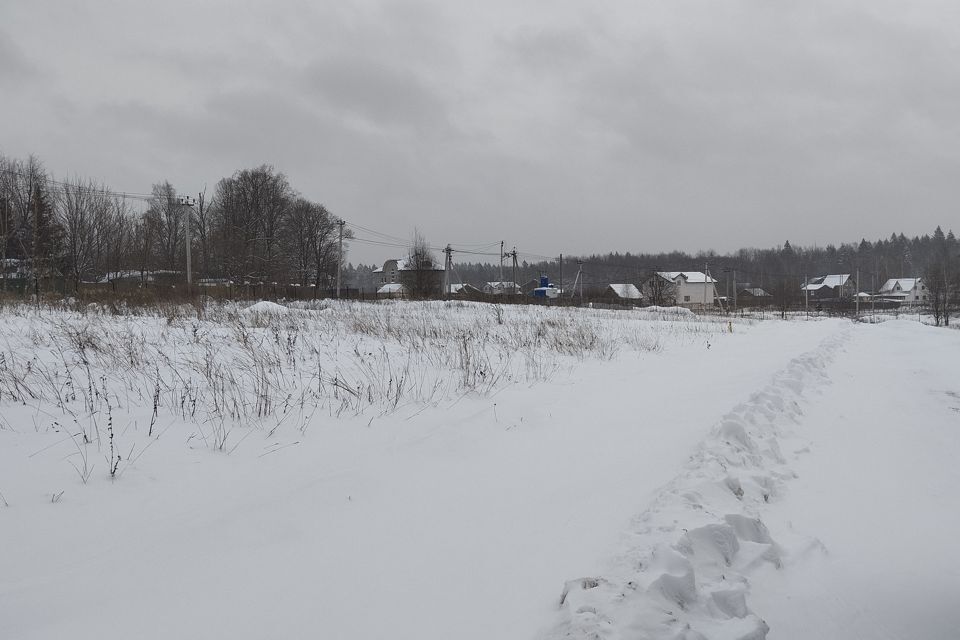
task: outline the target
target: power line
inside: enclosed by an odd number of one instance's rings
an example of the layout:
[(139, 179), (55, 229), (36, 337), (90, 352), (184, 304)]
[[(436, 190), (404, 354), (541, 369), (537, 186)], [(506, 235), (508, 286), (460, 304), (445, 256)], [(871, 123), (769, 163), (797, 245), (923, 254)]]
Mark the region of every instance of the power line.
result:
[[(40, 176), (34, 176), (10, 169), (0, 169), (1, 172), (27, 179), (34, 179), (47, 185), (48, 189), (62, 193), (73, 191), (83, 191), (111, 196), (112, 197), (147, 201), (157, 199), (156, 195), (151, 193), (116, 191), (103, 186), (94, 186), (87, 184), (73, 183), (56, 180), (46, 175)], [(175, 193), (173, 197), (177, 197)]]

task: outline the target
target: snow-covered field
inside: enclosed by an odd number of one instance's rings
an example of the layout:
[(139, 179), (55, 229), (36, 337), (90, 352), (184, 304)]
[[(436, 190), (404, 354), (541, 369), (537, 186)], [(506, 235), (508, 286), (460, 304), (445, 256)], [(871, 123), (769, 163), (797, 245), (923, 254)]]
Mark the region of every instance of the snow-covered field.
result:
[(171, 309), (157, 316), (7, 307), (0, 316), (0, 638), (464, 638), (763, 638), (837, 638), (950, 638), (960, 626), (960, 502), (956, 488), (960, 482), (960, 334), (901, 320), (872, 325), (839, 320), (732, 321), (673, 314), (444, 303), (327, 304), (290, 310), (262, 302), (252, 308)]

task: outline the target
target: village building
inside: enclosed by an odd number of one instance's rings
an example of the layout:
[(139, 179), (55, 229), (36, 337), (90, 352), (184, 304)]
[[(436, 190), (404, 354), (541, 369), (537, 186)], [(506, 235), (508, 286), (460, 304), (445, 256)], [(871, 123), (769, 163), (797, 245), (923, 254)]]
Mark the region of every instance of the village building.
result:
[(800, 289), (810, 300), (817, 301), (852, 299), (857, 292), (854, 281), (849, 274), (835, 274), (831, 275), (819, 276), (808, 280)]
[(670, 297), (676, 305), (687, 307), (711, 307), (715, 304), (716, 296), (716, 280), (702, 272), (692, 271), (685, 272), (657, 272), (656, 277), (662, 278), (671, 285)]
[(403, 284), (403, 292), (401, 293), (394, 289), (387, 290), (382, 297), (440, 297), (443, 293), (443, 283), (444, 267), (439, 264), (429, 264), (419, 268), (409, 260), (401, 258), (386, 260), (382, 266), (372, 272), (378, 286), (378, 296), (381, 296), (380, 290), (386, 285)]
[(483, 285), (482, 292), (488, 295), (519, 295), (521, 292), (521, 286), (513, 282), (498, 281), (496, 282), (488, 282)]
[(928, 298), (928, 292), (926, 286), (921, 278), (899, 278), (887, 280), (876, 294), (876, 300), (886, 302), (898, 302), (901, 304), (922, 304), (927, 302)]
[(751, 307), (756, 307), (767, 306), (773, 303), (773, 295), (762, 288), (758, 287), (749, 287), (737, 290), (737, 300), (738, 306)]
[(631, 283), (624, 284), (609, 284), (604, 290), (601, 296), (603, 298), (621, 301), (631, 300), (638, 301), (642, 299), (642, 295), (637, 286)]

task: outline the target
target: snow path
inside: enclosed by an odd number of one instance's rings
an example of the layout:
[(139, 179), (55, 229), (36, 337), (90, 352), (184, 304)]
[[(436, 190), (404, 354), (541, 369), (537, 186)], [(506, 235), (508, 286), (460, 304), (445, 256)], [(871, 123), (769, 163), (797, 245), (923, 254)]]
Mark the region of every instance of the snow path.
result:
[[(860, 326), (829, 373), (834, 381), (808, 411), (793, 448), (810, 448), (791, 463), (800, 477), (790, 483), (787, 499), (772, 505), (764, 519), (774, 538), (793, 551), (783, 571), (766, 571), (755, 577), (752, 604), (771, 626), (771, 636), (780, 639), (941, 639), (958, 637), (960, 626), (960, 462), (960, 332), (935, 329), (906, 320), (874, 326)], [(819, 541), (811, 554), (799, 553), (812, 536)]]
[(561, 621), (546, 637), (551, 638), (626, 638), (703, 640), (763, 640), (769, 630), (767, 623), (751, 610), (747, 600), (753, 574), (765, 566), (782, 568), (782, 550), (761, 519), (767, 506), (784, 494), (786, 482), (793, 477), (780, 448), (781, 437), (804, 416), (802, 403), (830, 382), (824, 371), (850, 333), (850, 326), (822, 341), (815, 349), (796, 357), (749, 398), (719, 418), (676, 477), (658, 491), (650, 507), (636, 519), (622, 551), (601, 575), (570, 579), (561, 598)]
[(547, 638), (623, 638), (703, 640), (819, 639), (907, 639), (956, 637), (960, 622), (960, 552), (955, 541), (960, 528), (960, 466), (960, 379), (957, 375), (960, 334), (898, 320), (880, 326), (858, 325), (826, 339), (819, 347), (795, 359), (763, 389), (720, 419), (681, 473), (662, 489), (631, 527), (633, 534), (601, 573), (570, 578), (563, 595), (559, 622)]
[[(1, 432), (0, 485), (12, 507), (0, 510), (4, 553), (0, 557), (0, 638), (102, 638), (119, 629), (138, 638), (277, 637), (378, 638), (530, 638), (555, 623), (560, 592), (567, 580), (594, 572), (630, 527), (630, 517), (676, 474), (723, 415), (766, 385), (777, 371), (850, 325), (828, 322), (762, 323), (713, 340), (709, 349), (703, 338), (653, 354), (624, 354), (613, 362), (587, 362), (549, 384), (509, 387), (489, 398), (470, 397), (436, 407), (412, 408), (371, 422), (318, 419), (302, 440), (252, 438), (228, 457), (199, 445), (184, 450), (184, 436), (164, 436), (120, 482), (81, 486), (60, 454), (26, 457), (54, 440), (54, 434)], [(51, 506), (48, 494), (65, 489), (63, 500)]]

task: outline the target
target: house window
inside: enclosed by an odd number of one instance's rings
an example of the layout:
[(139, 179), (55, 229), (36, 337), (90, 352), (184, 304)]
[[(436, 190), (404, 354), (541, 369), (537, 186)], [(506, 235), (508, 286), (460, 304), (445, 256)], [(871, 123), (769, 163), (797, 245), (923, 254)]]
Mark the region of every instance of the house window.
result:
[(684, 296), (684, 302), (689, 302), (690, 300), (690, 296), (688, 295), (686, 296)]

